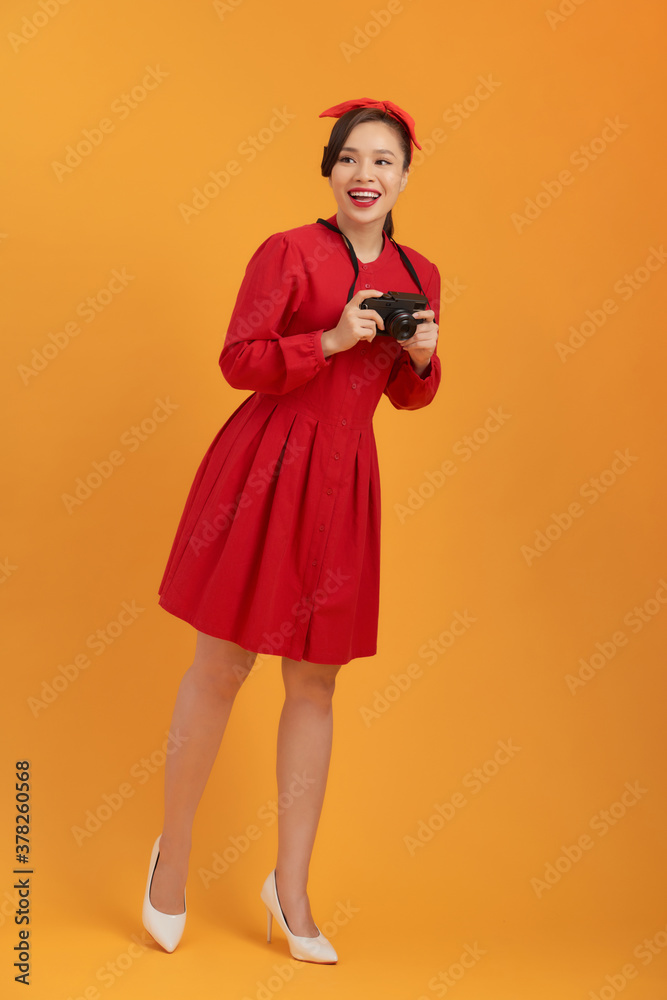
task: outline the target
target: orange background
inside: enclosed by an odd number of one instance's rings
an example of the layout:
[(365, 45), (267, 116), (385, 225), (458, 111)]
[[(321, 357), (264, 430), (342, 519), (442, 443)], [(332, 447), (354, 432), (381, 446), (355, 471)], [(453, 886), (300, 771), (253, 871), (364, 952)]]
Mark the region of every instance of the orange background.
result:
[[(34, 998), (263, 997), (359, 996), (411, 1000), (455, 994), (458, 999), (662, 997), (666, 983), (664, 666), (667, 559), (664, 526), (664, 264), (664, 14), (661, 4), (562, 0), (560, 21), (546, 2), (438, 3), (434, 0), (327, 4), (238, 0), (233, 3), (68, 3), (7, 1), (0, 16), (5, 119), (2, 134), (3, 399), (8, 403), (3, 468), (4, 735), (0, 883), (0, 980), (7, 996), (23, 995), (13, 978), (14, 761), (30, 759), (32, 775), (32, 994)], [(336, 206), (318, 165), (333, 121), (317, 118), (321, 108), (358, 95), (394, 100), (413, 114), (425, 150), (394, 213), (397, 240), (426, 254), (459, 292), (443, 303), (439, 332), (444, 379), (434, 404), (417, 412), (397, 412), (383, 399), (375, 419), (383, 482), (382, 601), (378, 655), (342, 667), (334, 701), (334, 756), (308, 884), (314, 917), (340, 953), (336, 968), (293, 963), (280, 932), (268, 946), (259, 888), (275, 861), (276, 827), (263, 818), (275, 793), (275, 736), (283, 692), (278, 658), (261, 657), (239, 696), (197, 818), (188, 889), (188, 928), (174, 956), (142, 945), (141, 901), (151, 846), (161, 824), (163, 744), (178, 684), (195, 648), (193, 628), (157, 607), (157, 589), (190, 482), (214, 434), (245, 396), (225, 384), (216, 362), (246, 261), (267, 235), (334, 213)], [(242, 168), (186, 223), (180, 207), (232, 159)], [(123, 460), (69, 513), (62, 498), (116, 450)], [(142, 609), (100, 653), (88, 637), (117, 620), (123, 601)], [(243, 142), (267, 127), (278, 107), (294, 117), (250, 159)], [(56, 164), (105, 118), (108, 123), (81, 162), (59, 176)], [(230, 867), (206, 886), (201, 874), (226, 850)], [(457, 613), (475, 621), (450, 643), (447, 632)], [(100, 828), (77, 843), (76, 831), (98, 810)], [(77, 308), (91, 295), (103, 307), (89, 323)], [(133, 276), (111, 296), (104, 293), (114, 270)], [(169, 418), (150, 424), (157, 400), (171, 400)], [(122, 103), (153, 68), (152, 88)], [(564, 361), (557, 349), (588, 321)], [(567, 683), (598, 652), (584, 684)], [(235, 853), (250, 823), (262, 836)], [(519, 749), (493, 762), (501, 741)], [(540, 554), (525, 555), (551, 524)], [(483, 423), (500, 408), (503, 425)], [(449, 459), (457, 472), (437, 476)]]

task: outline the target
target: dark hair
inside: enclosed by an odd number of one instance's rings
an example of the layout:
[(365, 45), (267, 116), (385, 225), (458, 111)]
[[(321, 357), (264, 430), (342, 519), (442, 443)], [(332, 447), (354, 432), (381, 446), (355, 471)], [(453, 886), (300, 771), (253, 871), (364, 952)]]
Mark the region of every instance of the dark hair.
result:
[[(391, 115), (378, 109), (370, 108), (362, 108), (348, 111), (339, 118), (334, 125), (329, 140), (329, 144), (324, 149), (321, 166), (322, 176), (329, 177), (350, 132), (359, 124), (371, 121), (381, 122), (389, 126), (398, 136), (403, 153), (403, 170), (407, 169), (411, 161), (411, 148), (410, 137), (398, 120)], [(393, 236), (394, 229), (391, 210), (385, 217), (383, 228), (389, 237)]]

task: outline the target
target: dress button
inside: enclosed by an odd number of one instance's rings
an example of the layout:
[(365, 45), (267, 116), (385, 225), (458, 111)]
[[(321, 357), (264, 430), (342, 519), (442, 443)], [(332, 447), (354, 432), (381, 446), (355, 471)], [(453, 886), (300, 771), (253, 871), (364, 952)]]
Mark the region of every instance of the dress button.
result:
[(366, 353), (366, 349), (364, 348), (360, 351), (361, 355), (365, 355)]
[(338, 452), (336, 453), (333, 456), (335, 460), (338, 460), (340, 456)]
[(367, 288), (367, 289), (371, 287), (371, 285), (367, 283), (366, 283), (364, 287)]
[(341, 423), (344, 427), (347, 423), (347, 421), (344, 417), (341, 421)]
[(317, 565), (317, 560), (312, 560), (312, 565), (315, 566)]
[(326, 525), (322, 524), (319, 527), (320, 532), (325, 530), (325, 526)]
[(365, 270), (367, 270), (368, 266), (367, 264), (362, 264), (362, 268)]
[(353, 382), (351, 385), (351, 387), (353, 390), (357, 388), (357, 384)]
[(327, 492), (327, 495), (331, 495), (333, 492), (332, 488), (328, 488), (326, 492)]

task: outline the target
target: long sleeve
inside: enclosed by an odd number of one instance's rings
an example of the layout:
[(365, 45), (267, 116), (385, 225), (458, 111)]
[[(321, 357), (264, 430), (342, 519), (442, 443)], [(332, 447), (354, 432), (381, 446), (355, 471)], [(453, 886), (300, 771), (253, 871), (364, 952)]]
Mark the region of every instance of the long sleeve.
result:
[(330, 364), (330, 359), (324, 357), (321, 344), (322, 329), (309, 332), (286, 335), (286, 331), (303, 298), (306, 285), (304, 266), (298, 250), (285, 233), (277, 233), (267, 238), (254, 253), (247, 266), (230, 321), (219, 363), (226, 380), (235, 388), (278, 394), (284, 394), (313, 378), (318, 372)]
[[(435, 396), (441, 380), (441, 365), (436, 348), (423, 374), (419, 375), (412, 364), (409, 353), (402, 348), (392, 367), (384, 392), (397, 409), (417, 409), (429, 404)], [(434, 310), (436, 325), (439, 321), (441, 281), (439, 272), (435, 264), (432, 264), (432, 270), (425, 285), (424, 290), (430, 306)]]

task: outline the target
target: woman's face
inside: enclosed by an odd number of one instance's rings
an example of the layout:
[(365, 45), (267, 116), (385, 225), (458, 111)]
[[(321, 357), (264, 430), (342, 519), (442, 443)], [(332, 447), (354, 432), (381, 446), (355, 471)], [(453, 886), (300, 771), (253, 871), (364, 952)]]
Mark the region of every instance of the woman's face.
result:
[(382, 220), (393, 207), (400, 193), (407, 184), (409, 169), (403, 170), (403, 154), (398, 136), (393, 129), (381, 122), (365, 122), (356, 126), (349, 134), (340, 152), (329, 179), (340, 212), (355, 223)]

